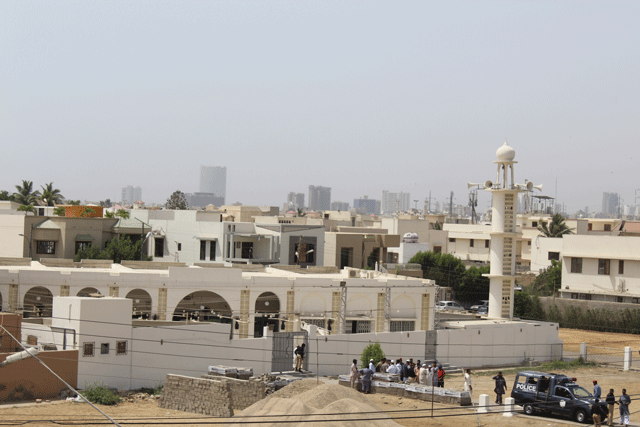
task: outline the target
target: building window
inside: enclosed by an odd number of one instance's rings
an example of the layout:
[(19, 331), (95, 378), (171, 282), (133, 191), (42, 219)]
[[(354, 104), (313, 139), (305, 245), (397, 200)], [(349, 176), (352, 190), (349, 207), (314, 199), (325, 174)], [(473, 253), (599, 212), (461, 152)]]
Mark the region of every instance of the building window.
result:
[(177, 243), (177, 250), (180, 251), (181, 251), (181, 243)]
[(581, 299), (587, 300), (591, 300), (592, 299), (592, 295), (590, 294), (579, 294), (581, 295)]
[(92, 342), (88, 343), (84, 343), (83, 346), (83, 356), (86, 357), (90, 357), (94, 356), (94, 350), (95, 344)]
[(454, 238), (449, 238), (449, 242), (451, 243), (455, 243), (456, 239)]
[(582, 273), (582, 258), (571, 258), (571, 273)]
[(78, 252), (83, 251), (87, 251), (91, 246), (92, 242), (90, 241), (76, 241), (75, 244), (75, 254), (78, 254)]
[(127, 353), (127, 341), (117, 341), (116, 344), (116, 355), (126, 355)]
[(559, 261), (560, 257), (560, 253), (558, 252), (548, 252), (548, 260), (554, 260)]
[(608, 259), (599, 259), (598, 262), (598, 274), (601, 275), (609, 275), (610, 273), (610, 260)]
[(434, 246), (433, 248), (433, 252), (436, 253), (442, 253), (442, 246)]
[(536, 221), (532, 221), (532, 227), (536, 227), (538, 226), (538, 222)]
[(108, 355), (109, 353), (109, 343), (102, 343), (101, 346), (101, 354), (104, 355)]
[(164, 256), (164, 238), (156, 237), (154, 241), (154, 257), (159, 258), (165, 257)]
[(200, 243), (200, 260), (206, 260), (206, 249), (207, 241), (201, 240)]
[(39, 254), (55, 254), (55, 248), (56, 242), (54, 241), (36, 241), (36, 253)]
[(470, 239), (470, 243), (469, 245), (470, 247), (474, 247), (474, 239)]
[(618, 270), (618, 274), (624, 274), (624, 260), (619, 260)]
[(592, 223), (588, 223), (588, 231), (592, 231), (593, 229), (593, 225)]
[(344, 269), (344, 267), (353, 267), (353, 253), (354, 249), (352, 247), (348, 248), (343, 247), (341, 248), (340, 263), (340, 269)]
[(490, 240), (485, 240), (485, 248), (489, 248), (490, 246)]
[(410, 332), (415, 330), (415, 321), (392, 321), (394, 320), (390, 321), (390, 332)]
[(616, 302), (621, 303), (625, 302), (624, 301), (624, 298), (622, 297), (616, 297)]
[(604, 231), (611, 231), (611, 224), (604, 224)]
[(577, 293), (571, 293), (571, 299), (579, 299), (579, 294)]
[(215, 261), (216, 259), (216, 241), (210, 241), (210, 251), (209, 260), (211, 261)]

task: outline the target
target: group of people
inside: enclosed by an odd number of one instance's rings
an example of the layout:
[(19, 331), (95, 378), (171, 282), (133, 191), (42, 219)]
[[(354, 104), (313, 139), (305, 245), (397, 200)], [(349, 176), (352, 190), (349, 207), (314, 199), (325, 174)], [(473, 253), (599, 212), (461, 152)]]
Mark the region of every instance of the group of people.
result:
[(371, 380), (376, 372), (382, 373), (395, 374), (399, 375), (401, 381), (407, 381), (435, 387), (444, 387), (444, 381), (446, 373), (442, 366), (434, 362), (432, 365), (424, 364), (419, 360), (414, 363), (413, 358), (409, 358), (406, 363), (400, 358), (393, 360), (382, 358), (376, 365), (373, 358), (371, 359), (368, 366), (358, 370), (357, 359), (353, 359), (353, 363), (350, 372), (350, 383), (352, 388), (355, 388), (359, 377), (362, 383), (362, 390), (365, 394), (370, 392)]
[[(615, 405), (619, 405), (620, 425), (629, 426), (629, 405), (631, 400), (625, 389), (622, 389), (622, 395), (617, 399), (614, 392), (614, 389), (610, 389), (605, 399), (608, 408), (606, 409), (600, 405), (594, 405), (593, 418), (595, 426), (600, 426), (606, 417), (608, 426), (613, 426), (614, 413)], [(593, 395), (596, 403), (600, 402), (602, 393), (601, 387), (595, 379), (593, 382), (594, 386)]]

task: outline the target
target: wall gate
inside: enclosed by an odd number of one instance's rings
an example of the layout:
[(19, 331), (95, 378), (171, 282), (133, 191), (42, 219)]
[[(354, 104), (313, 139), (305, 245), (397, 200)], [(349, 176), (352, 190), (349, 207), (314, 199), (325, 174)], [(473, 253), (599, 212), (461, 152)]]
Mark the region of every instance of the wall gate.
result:
[(280, 372), (293, 371), (295, 365), (294, 358), (294, 350), (298, 345), (305, 344), (305, 357), (303, 361), (303, 369), (308, 371), (308, 353), (309, 349), (308, 338), (308, 334), (305, 330), (298, 332), (275, 332), (273, 336), (272, 363), (271, 372)]

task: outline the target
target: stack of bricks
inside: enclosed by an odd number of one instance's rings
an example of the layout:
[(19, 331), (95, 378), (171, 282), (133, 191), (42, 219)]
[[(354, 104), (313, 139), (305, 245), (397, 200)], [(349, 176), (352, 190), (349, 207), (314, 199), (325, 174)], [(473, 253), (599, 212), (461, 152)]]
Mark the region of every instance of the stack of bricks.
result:
[(231, 401), (230, 386), (227, 381), (220, 381), (195, 378), (177, 375), (168, 374), (166, 378), (158, 404), (161, 408), (178, 410), (188, 412), (201, 414), (218, 417), (230, 417), (234, 415)]
[(256, 378), (244, 380), (212, 375), (203, 375), (203, 379), (169, 374), (166, 379), (158, 405), (163, 408), (172, 409), (218, 417), (229, 417), (234, 415), (234, 411), (239, 411), (266, 397), (265, 383)]

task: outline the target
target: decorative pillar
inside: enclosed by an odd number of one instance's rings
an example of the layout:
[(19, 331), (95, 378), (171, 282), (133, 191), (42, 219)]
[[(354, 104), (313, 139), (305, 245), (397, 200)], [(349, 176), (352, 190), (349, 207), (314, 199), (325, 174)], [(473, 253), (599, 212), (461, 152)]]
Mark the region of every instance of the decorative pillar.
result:
[(70, 286), (68, 285), (61, 285), (60, 288), (60, 296), (70, 296)]
[(17, 311), (19, 304), (19, 291), (18, 284), (9, 284), (9, 288), (8, 303), (7, 311), (10, 313), (14, 313)]
[(376, 332), (384, 332), (385, 322), (385, 293), (381, 292), (377, 294), (377, 301), (376, 324)]
[(158, 320), (167, 321), (167, 288), (159, 288), (158, 295), (158, 306), (157, 310)]
[(250, 306), (250, 290), (246, 289), (241, 291), (240, 302), (240, 313), (239, 336), (241, 338), (249, 338)]
[(109, 289), (109, 296), (112, 297), (118, 297), (119, 295), (119, 287), (115, 286), (110, 286)]
[(426, 331), (434, 329), (432, 324), (434, 318), (433, 313), (433, 304), (435, 304), (435, 298), (432, 298), (432, 295), (426, 293), (422, 295), (421, 303), (420, 322), (421, 326), (420, 329)]
[(295, 294), (294, 290), (287, 291), (286, 313), (285, 332), (292, 332), (294, 329), (294, 320), (295, 314), (294, 310)]

